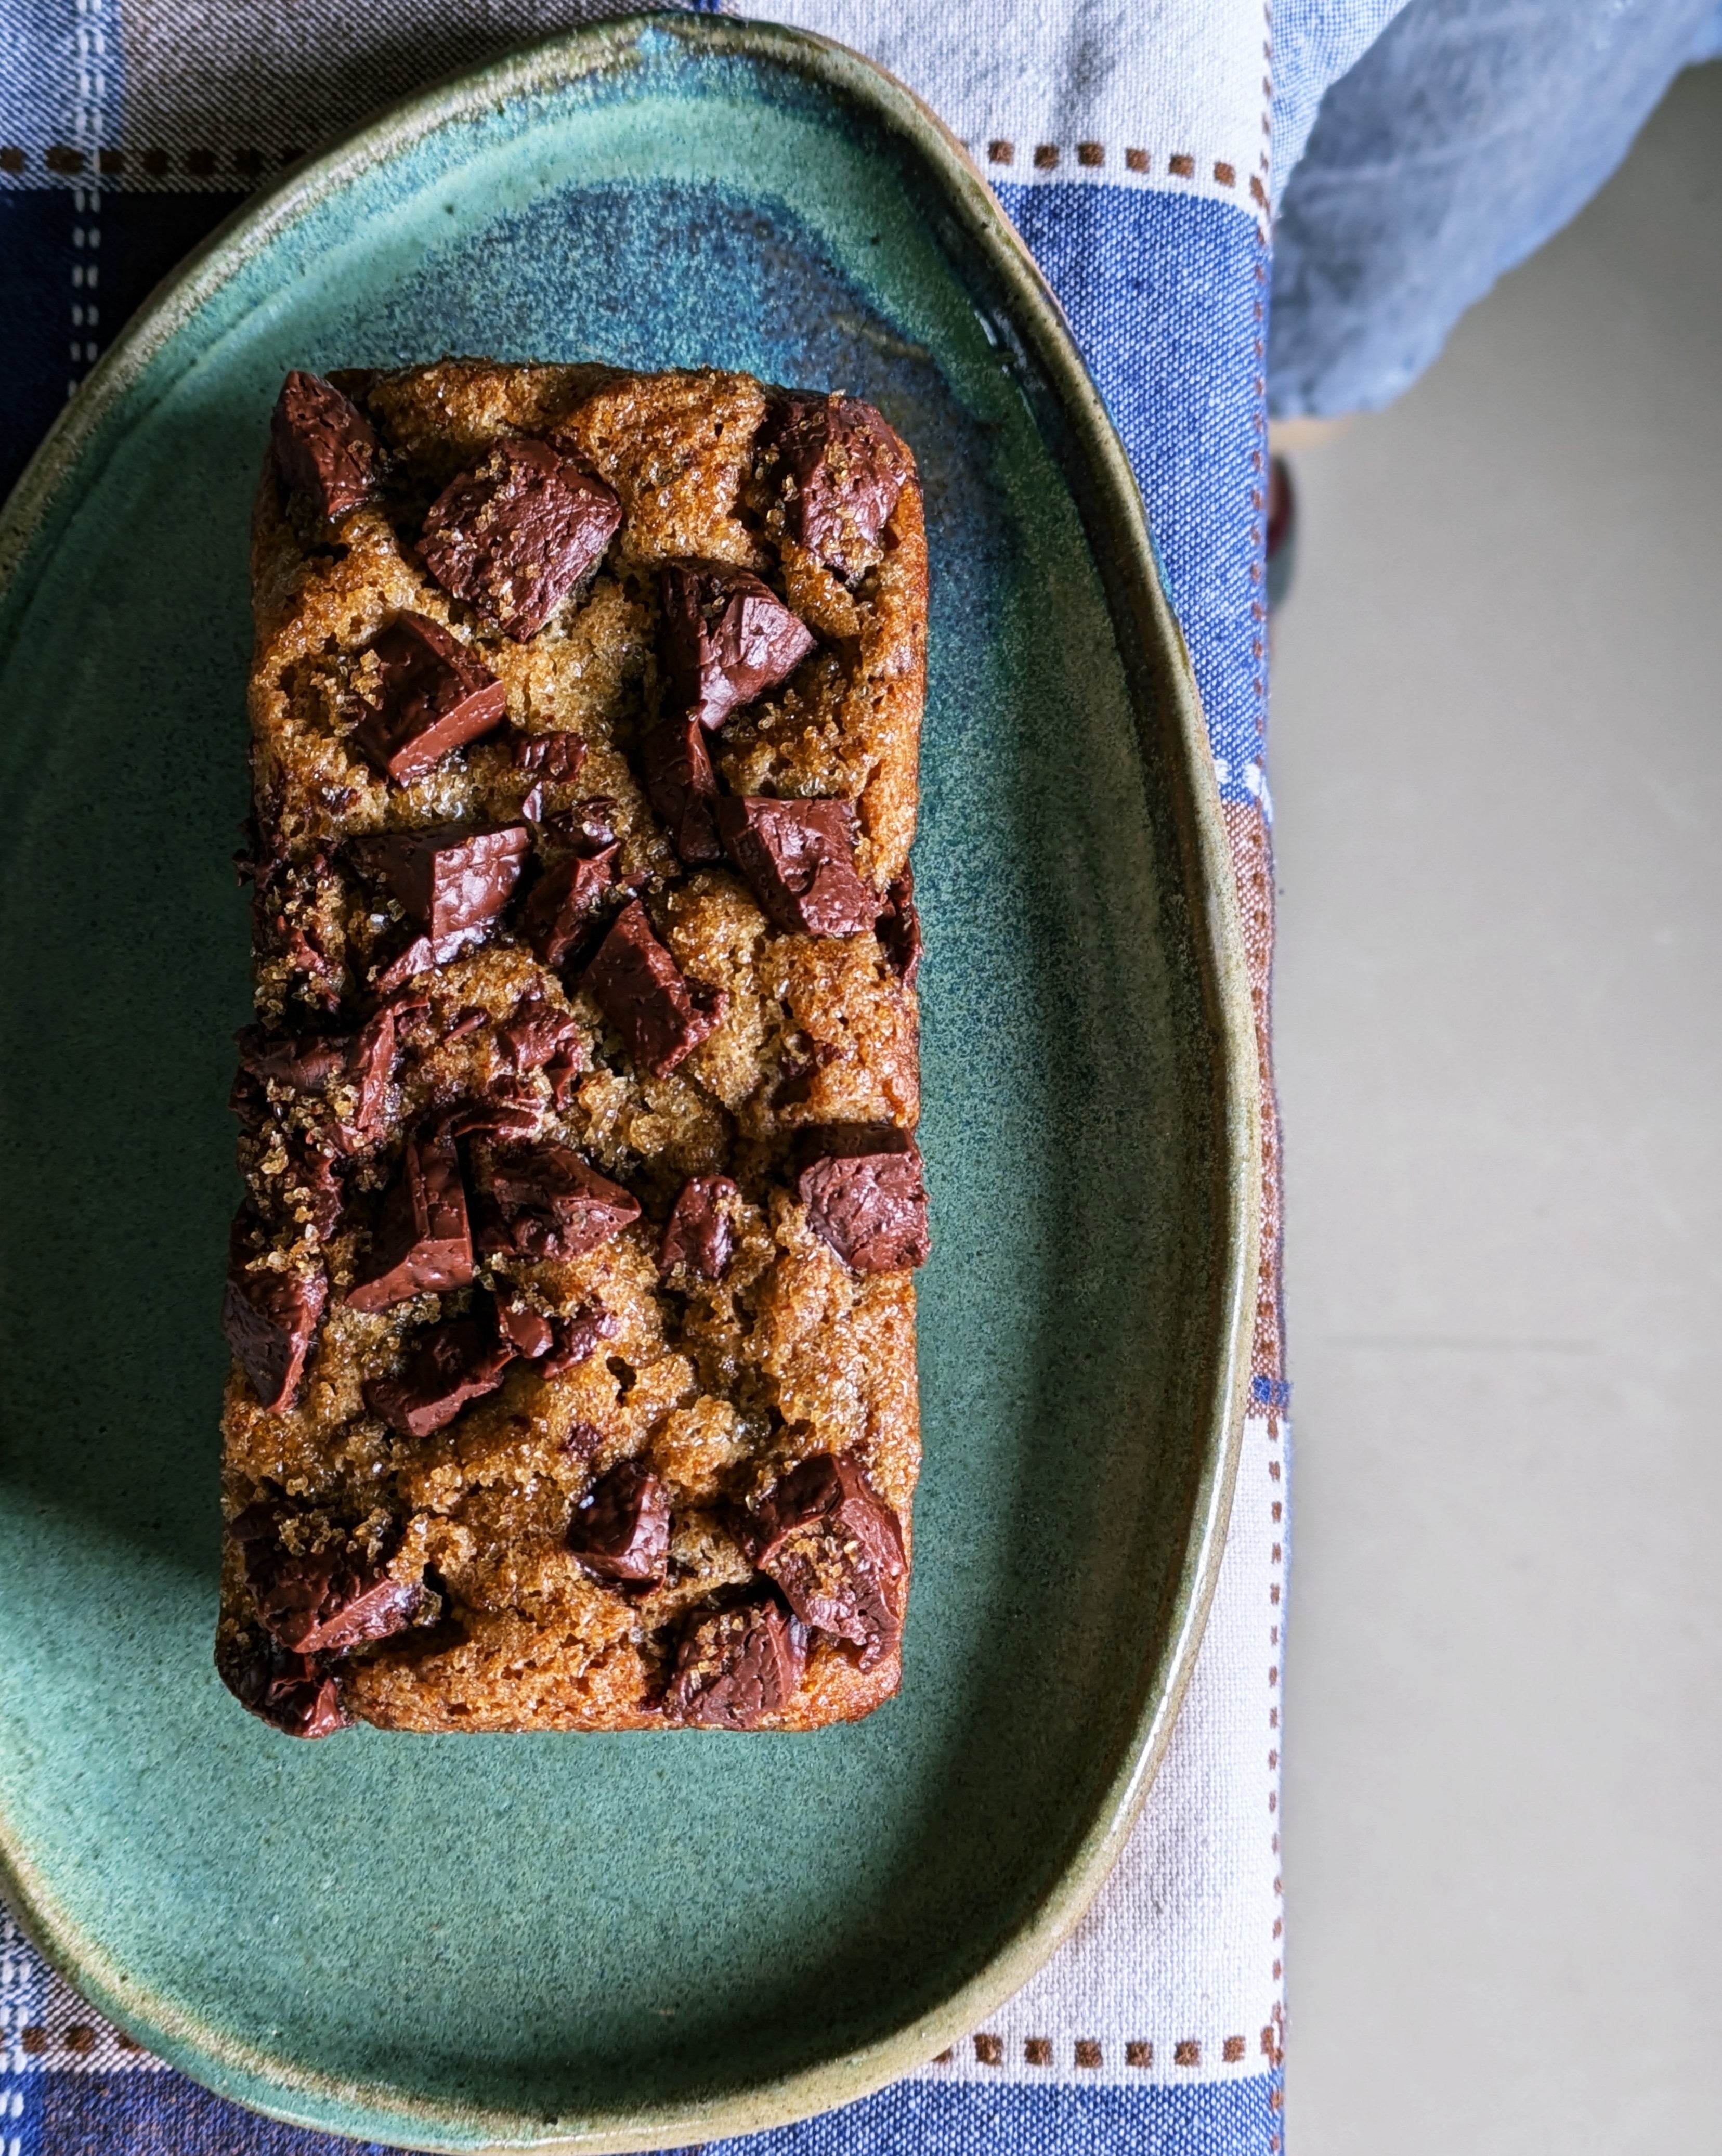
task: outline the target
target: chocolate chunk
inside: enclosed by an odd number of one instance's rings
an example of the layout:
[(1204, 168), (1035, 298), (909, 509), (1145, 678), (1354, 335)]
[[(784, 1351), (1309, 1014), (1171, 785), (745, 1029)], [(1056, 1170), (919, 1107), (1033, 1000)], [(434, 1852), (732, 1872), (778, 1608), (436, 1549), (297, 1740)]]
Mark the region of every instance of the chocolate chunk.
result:
[(670, 1504), (664, 1483), (634, 1461), (627, 1460), (600, 1478), (576, 1514), (569, 1529), (568, 1545), (585, 1569), (598, 1578), (622, 1583), (653, 1583), (663, 1580), (667, 1568), (670, 1528)]
[(453, 957), (464, 945), (465, 938), (452, 938), (448, 951), (441, 953), (428, 936), (416, 934), (392, 960), (373, 973), (371, 984), (381, 993), (399, 989), (418, 975), (434, 968), (442, 957)]
[(287, 1650), (265, 1635), (258, 1633), (249, 1639), (233, 1666), (221, 1672), (236, 1697), (254, 1714), (292, 1737), (310, 1739), (322, 1738), (351, 1724), (341, 1705), (338, 1681), (318, 1659)]
[(664, 1272), (684, 1266), (714, 1281), (721, 1277), (733, 1252), (734, 1234), (727, 1204), (739, 1198), (738, 1188), (730, 1178), (720, 1175), (700, 1175), (688, 1179), (679, 1195), (663, 1236), (659, 1262)]
[(404, 613), (384, 629), (371, 648), (377, 668), (373, 694), (366, 697), (366, 714), (354, 731), (353, 740), (366, 757), (387, 776), (402, 783), (427, 774), (446, 754), (493, 730), (506, 714), (506, 691), (478, 656), (445, 629), (417, 613)]
[(596, 1248), (639, 1218), (640, 1206), (626, 1189), (598, 1173), (572, 1148), (554, 1143), (503, 1147), (479, 1141), (473, 1151), (474, 1200), (479, 1219), (478, 1247), (484, 1252), (572, 1259)]
[(762, 1599), (691, 1621), (679, 1641), (675, 1671), (664, 1701), (666, 1717), (674, 1722), (741, 1730), (751, 1729), (792, 1697), (805, 1670), (807, 1649), (806, 1629), (774, 1599)]
[(474, 1276), (473, 1255), (465, 1197), (454, 1137), (442, 1131), (429, 1131), (407, 1139), (397, 1176), (385, 1196), (372, 1245), (369, 1270), (346, 1297), (350, 1306), (362, 1312), (379, 1312), (422, 1291), (459, 1289), (469, 1285)]
[(228, 1103), (230, 1111), (237, 1116), (244, 1132), (253, 1137), (259, 1133), (269, 1118), (269, 1105), (264, 1086), (243, 1065), (236, 1072)]
[(279, 1412), (292, 1405), (327, 1297), (327, 1281), (320, 1265), (315, 1272), (248, 1269), (254, 1224), (243, 1209), (233, 1224), (223, 1310), (223, 1331), (234, 1354), (249, 1379), (264, 1410)]
[(789, 395), (781, 400), (769, 416), (761, 439), (785, 486), (785, 528), (792, 537), (840, 576), (853, 578), (868, 567), (910, 470), (909, 455), (899, 438), (873, 407), (855, 398)]
[(254, 1025), (236, 1034), (243, 1070), (258, 1079), (291, 1088), (311, 1098), (324, 1098), (335, 1081), (344, 1079), (356, 1086), (357, 1097), (351, 1122), (340, 1128), (338, 1140), (349, 1150), (369, 1139), (382, 1122), (397, 1055), (396, 1022), (402, 1006), (388, 1005), (373, 1014), (355, 1035), (301, 1034), (269, 1035)]
[(313, 1097), (321, 1097), (331, 1081), (346, 1070), (351, 1042), (345, 1036), (292, 1034), (270, 1036), (253, 1024), (235, 1034), (242, 1068), (257, 1078), (289, 1086)]
[(295, 370), (287, 375), (271, 418), (271, 443), (278, 472), (288, 490), (305, 498), (324, 521), (336, 521), (367, 498), (372, 490), (377, 438), (369, 423), (354, 404), (329, 382), (314, 373)]
[(260, 1620), (280, 1645), (300, 1655), (345, 1653), (360, 1644), (388, 1636), (409, 1625), (425, 1599), (422, 1584), (393, 1579), (354, 1537), (340, 1529), (309, 1520), (294, 1507), (262, 1501), (248, 1507), (228, 1523), (228, 1534), (242, 1546), (248, 1582)]
[(285, 1143), (289, 1160), (283, 1188), (295, 1218), (312, 1226), (319, 1238), (325, 1242), (336, 1232), (343, 1209), (343, 1194), (336, 1160), (308, 1132), (290, 1134)]
[(880, 908), (877, 896), (856, 872), (853, 860), (855, 819), (852, 803), (842, 799), (781, 800), (759, 797), (724, 797), (716, 805), (717, 825), (730, 857), (746, 875), (767, 919), (782, 930), (824, 937), (852, 937), (871, 928)]
[(912, 869), (905, 866), (903, 875), (887, 888), (885, 904), (875, 927), (888, 963), (906, 987), (914, 988), (922, 957), (922, 933), (915, 901)]
[(499, 1293), (496, 1301), (496, 1320), (500, 1331), (517, 1355), (535, 1362), (550, 1354), (556, 1338), (551, 1319), (525, 1304)]
[(640, 758), (648, 796), (654, 808), (668, 825), (672, 842), (681, 861), (689, 865), (720, 860), (723, 851), (715, 814), (720, 793), (703, 730), (696, 716), (690, 714), (664, 721), (647, 732), (640, 742)]
[(654, 1076), (665, 1076), (720, 1024), (727, 998), (703, 991), (698, 1002), (669, 950), (656, 938), (643, 905), (636, 899), (621, 911), (586, 973), (583, 983), (610, 1023), (620, 1032), (633, 1060)]
[(618, 849), (613, 844), (594, 855), (570, 855), (546, 871), (530, 891), (520, 916), (521, 930), (541, 963), (551, 967), (559, 965), (590, 929), (602, 897), (612, 879)]
[(731, 713), (786, 679), (815, 646), (815, 639), (805, 625), (760, 578), (744, 570), (712, 562), (669, 563), (659, 574), (663, 609), (662, 659), (670, 688), (678, 702), (707, 730), (716, 730)]
[(817, 1455), (802, 1461), (775, 1486), (756, 1510), (756, 1562), (777, 1584), (797, 1616), (810, 1627), (861, 1648), (860, 1666), (870, 1668), (896, 1643), (899, 1632), (906, 1566), (898, 1517), (878, 1496), (858, 1460), (847, 1453)]
[(521, 1001), (508, 1020), (497, 1027), (498, 1046), (512, 1070), (524, 1073), (545, 1066), (561, 1055), (582, 1054), (578, 1024), (569, 1014), (556, 1011), (536, 993)]
[(577, 778), (588, 752), (583, 737), (568, 732), (532, 735), (515, 734), (510, 738), (510, 758), (515, 767), (536, 774), (543, 779), (554, 782), (571, 782)]
[(364, 864), (382, 875), (408, 915), (424, 931), (440, 963), (456, 953), (500, 912), (513, 891), (530, 844), (530, 834), (524, 824), (482, 829), (451, 824), (395, 834), (363, 842)]
[(533, 636), (604, 551), (621, 521), (621, 506), (613, 491), (535, 439), (500, 440), (479, 467), (458, 477), (433, 503), (425, 520), (419, 552), (428, 570), (449, 594), (469, 603), (516, 642)]
[(581, 1306), (571, 1317), (556, 1320), (556, 1339), (543, 1366), (546, 1375), (554, 1375), (590, 1358), (602, 1342), (615, 1337), (620, 1332), (620, 1321), (599, 1302)]
[(822, 1153), (802, 1171), (798, 1187), (812, 1228), (857, 1272), (867, 1273), (919, 1266), (930, 1251), (921, 1158), (912, 1140), (900, 1131), (869, 1129), (854, 1133), (821, 1132)]
[(581, 855), (593, 858), (617, 843), (615, 820), (618, 806), (612, 798), (602, 794), (592, 796), (561, 814), (546, 819), (546, 836)]
[(363, 1388), (366, 1404), (395, 1430), (413, 1439), (426, 1437), (450, 1424), (469, 1402), (499, 1389), (517, 1351), (510, 1336), (499, 1339), (473, 1318), (458, 1318), (434, 1327), (419, 1337), (401, 1375), (370, 1383)]

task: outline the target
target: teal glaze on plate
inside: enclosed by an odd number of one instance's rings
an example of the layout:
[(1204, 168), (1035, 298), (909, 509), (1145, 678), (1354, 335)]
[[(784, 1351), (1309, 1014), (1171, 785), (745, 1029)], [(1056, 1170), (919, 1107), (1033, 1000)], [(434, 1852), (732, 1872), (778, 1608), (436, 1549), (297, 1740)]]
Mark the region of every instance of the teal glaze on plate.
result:
[[(289, 2119), (422, 2148), (643, 2148), (703, 2139), (801, 2115), (879, 2086), (976, 2024), (1046, 1956), (1105, 1873), (1158, 1762), (1200, 1634), (1228, 1507), (1254, 1282), (1255, 1050), (1205, 734), (1125, 461), (1043, 287), (962, 152), (908, 95), (856, 58), (797, 33), (695, 17), (584, 31), (402, 107), (231, 224), (119, 343), (46, 445), (0, 524), (0, 748), (8, 805), (0, 915), (7, 1436), (0, 1476), (0, 1832), (10, 1894), (50, 1956), (123, 2026), (213, 2087)], [(227, 862), (245, 803), (246, 520), (271, 400), (287, 367), (418, 362), (448, 350), (657, 366), (715, 363), (873, 398), (915, 447), (926, 490), (933, 581), (918, 881), (925, 914), (924, 1126), (935, 1250), (920, 1290), (925, 1465), (902, 1696), (863, 1725), (808, 1736), (413, 1737), (369, 1731), (297, 1745), (243, 1715), (214, 1677), (220, 1270), (236, 1184), (224, 1101), (247, 996), (247, 918)]]

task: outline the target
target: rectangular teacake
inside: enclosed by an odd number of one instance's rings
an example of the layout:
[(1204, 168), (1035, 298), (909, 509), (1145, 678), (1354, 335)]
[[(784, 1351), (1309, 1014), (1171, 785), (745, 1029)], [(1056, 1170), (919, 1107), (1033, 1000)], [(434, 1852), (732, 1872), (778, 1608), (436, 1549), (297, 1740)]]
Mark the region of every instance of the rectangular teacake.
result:
[(253, 884), (254, 1003), (233, 1094), (246, 1195), (233, 1228), (223, 1323), (235, 1356), (223, 1413), (225, 1559), (216, 1661), (238, 1700), (281, 1731), (316, 1738), (355, 1721), (422, 1731), (812, 1728), (869, 1713), (898, 1687), (919, 1446), (913, 1271), (928, 1251), (918, 1124), (917, 923), (910, 869), (925, 671), (926, 542), (912, 454), (871, 405), (726, 373), (448, 361), (397, 372), (287, 377), (253, 517), (252, 817), (240, 869)]

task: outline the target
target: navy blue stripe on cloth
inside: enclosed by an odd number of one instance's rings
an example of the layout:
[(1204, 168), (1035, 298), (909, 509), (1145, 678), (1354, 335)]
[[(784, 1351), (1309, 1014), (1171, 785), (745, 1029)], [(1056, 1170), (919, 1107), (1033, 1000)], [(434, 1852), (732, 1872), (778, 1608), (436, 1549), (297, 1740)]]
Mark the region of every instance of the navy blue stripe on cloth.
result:
[(1077, 184), (1001, 183), (997, 191), (1058, 297), (1138, 475), (1169, 595), (1189, 646), (1226, 798), (1262, 800), (1266, 711), (1264, 551), (1267, 449), (1264, 371), (1269, 254), (1253, 219), (1225, 203), (1146, 190)]
[[(1260, 2156), (1276, 2134), (1280, 2081), (1277, 2074), (1226, 2082), (1122, 2087), (904, 2082), (857, 2103), (787, 2128), (705, 2145), (704, 2156)], [(174, 2073), (144, 2072), (102, 2075), (50, 2072), (31, 2076), (24, 2117), (6, 2121), (6, 2145), (17, 2135), (18, 2156), (383, 2156), (378, 2146), (286, 2127), (239, 2110)]]
[[(0, 270), (3, 271), (8, 320), (8, 362), (0, 373), (0, 499), (8, 493), (76, 382), (152, 290), (242, 199), (238, 195), (204, 192), (132, 195), (102, 190), (98, 213), (86, 207), (94, 192), (68, 186), (0, 189)], [(96, 253), (74, 248), (73, 233), (99, 226), (102, 244)], [(73, 305), (99, 309), (97, 325), (73, 324)], [(74, 269), (99, 271), (99, 285), (73, 286)]]

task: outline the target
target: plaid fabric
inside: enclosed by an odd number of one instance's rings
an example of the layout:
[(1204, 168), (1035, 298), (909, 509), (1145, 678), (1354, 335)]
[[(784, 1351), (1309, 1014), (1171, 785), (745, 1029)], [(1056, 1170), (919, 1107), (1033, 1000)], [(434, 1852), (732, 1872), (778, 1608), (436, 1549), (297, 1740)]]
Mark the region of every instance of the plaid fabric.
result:
[[(1263, 1179), (1266, 1226), (1254, 1345), (1253, 1395), (1228, 1546), (1207, 1634), (1171, 1751), (1122, 1861), (1077, 1932), (1023, 1992), (962, 2046), (869, 2101), (792, 2128), (721, 2145), (726, 2155), (1033, 2156), (1269, 2156), (1279, 2148), (1282, 1958), (1277, 1822), (1286, 1447), (1279, 1277), (1278, 1153), (1268, 1050), (1273, 897), (1265, 763), (1265, 350), (1268, 286), (1269, 40), (1262, 0), (947, 0), (935, 10), (884, 0), (764, 0), (754, 11), (826, 33), (870, 54), (922, 93), (970, 146), (1048, 274), (1134, 461), (1204, 701), (1243, 905), (1269, 1111)], [(0, 382), (0, 478), (10, 485), (63, 403), (142, 296), (249, 187), (382, 100), (458, 66), (615, 8), (566, 0), (376, 0), (362, 12), (326, 0), (0, 0), (0, 257), (7, 263), (13, 341)], [(213, 2097), (109, 2028), (47, 1970), (9, 1923), (0, 1934), (0, 2156), (308, 2155), (352, 2144), (268, 2123)]]

